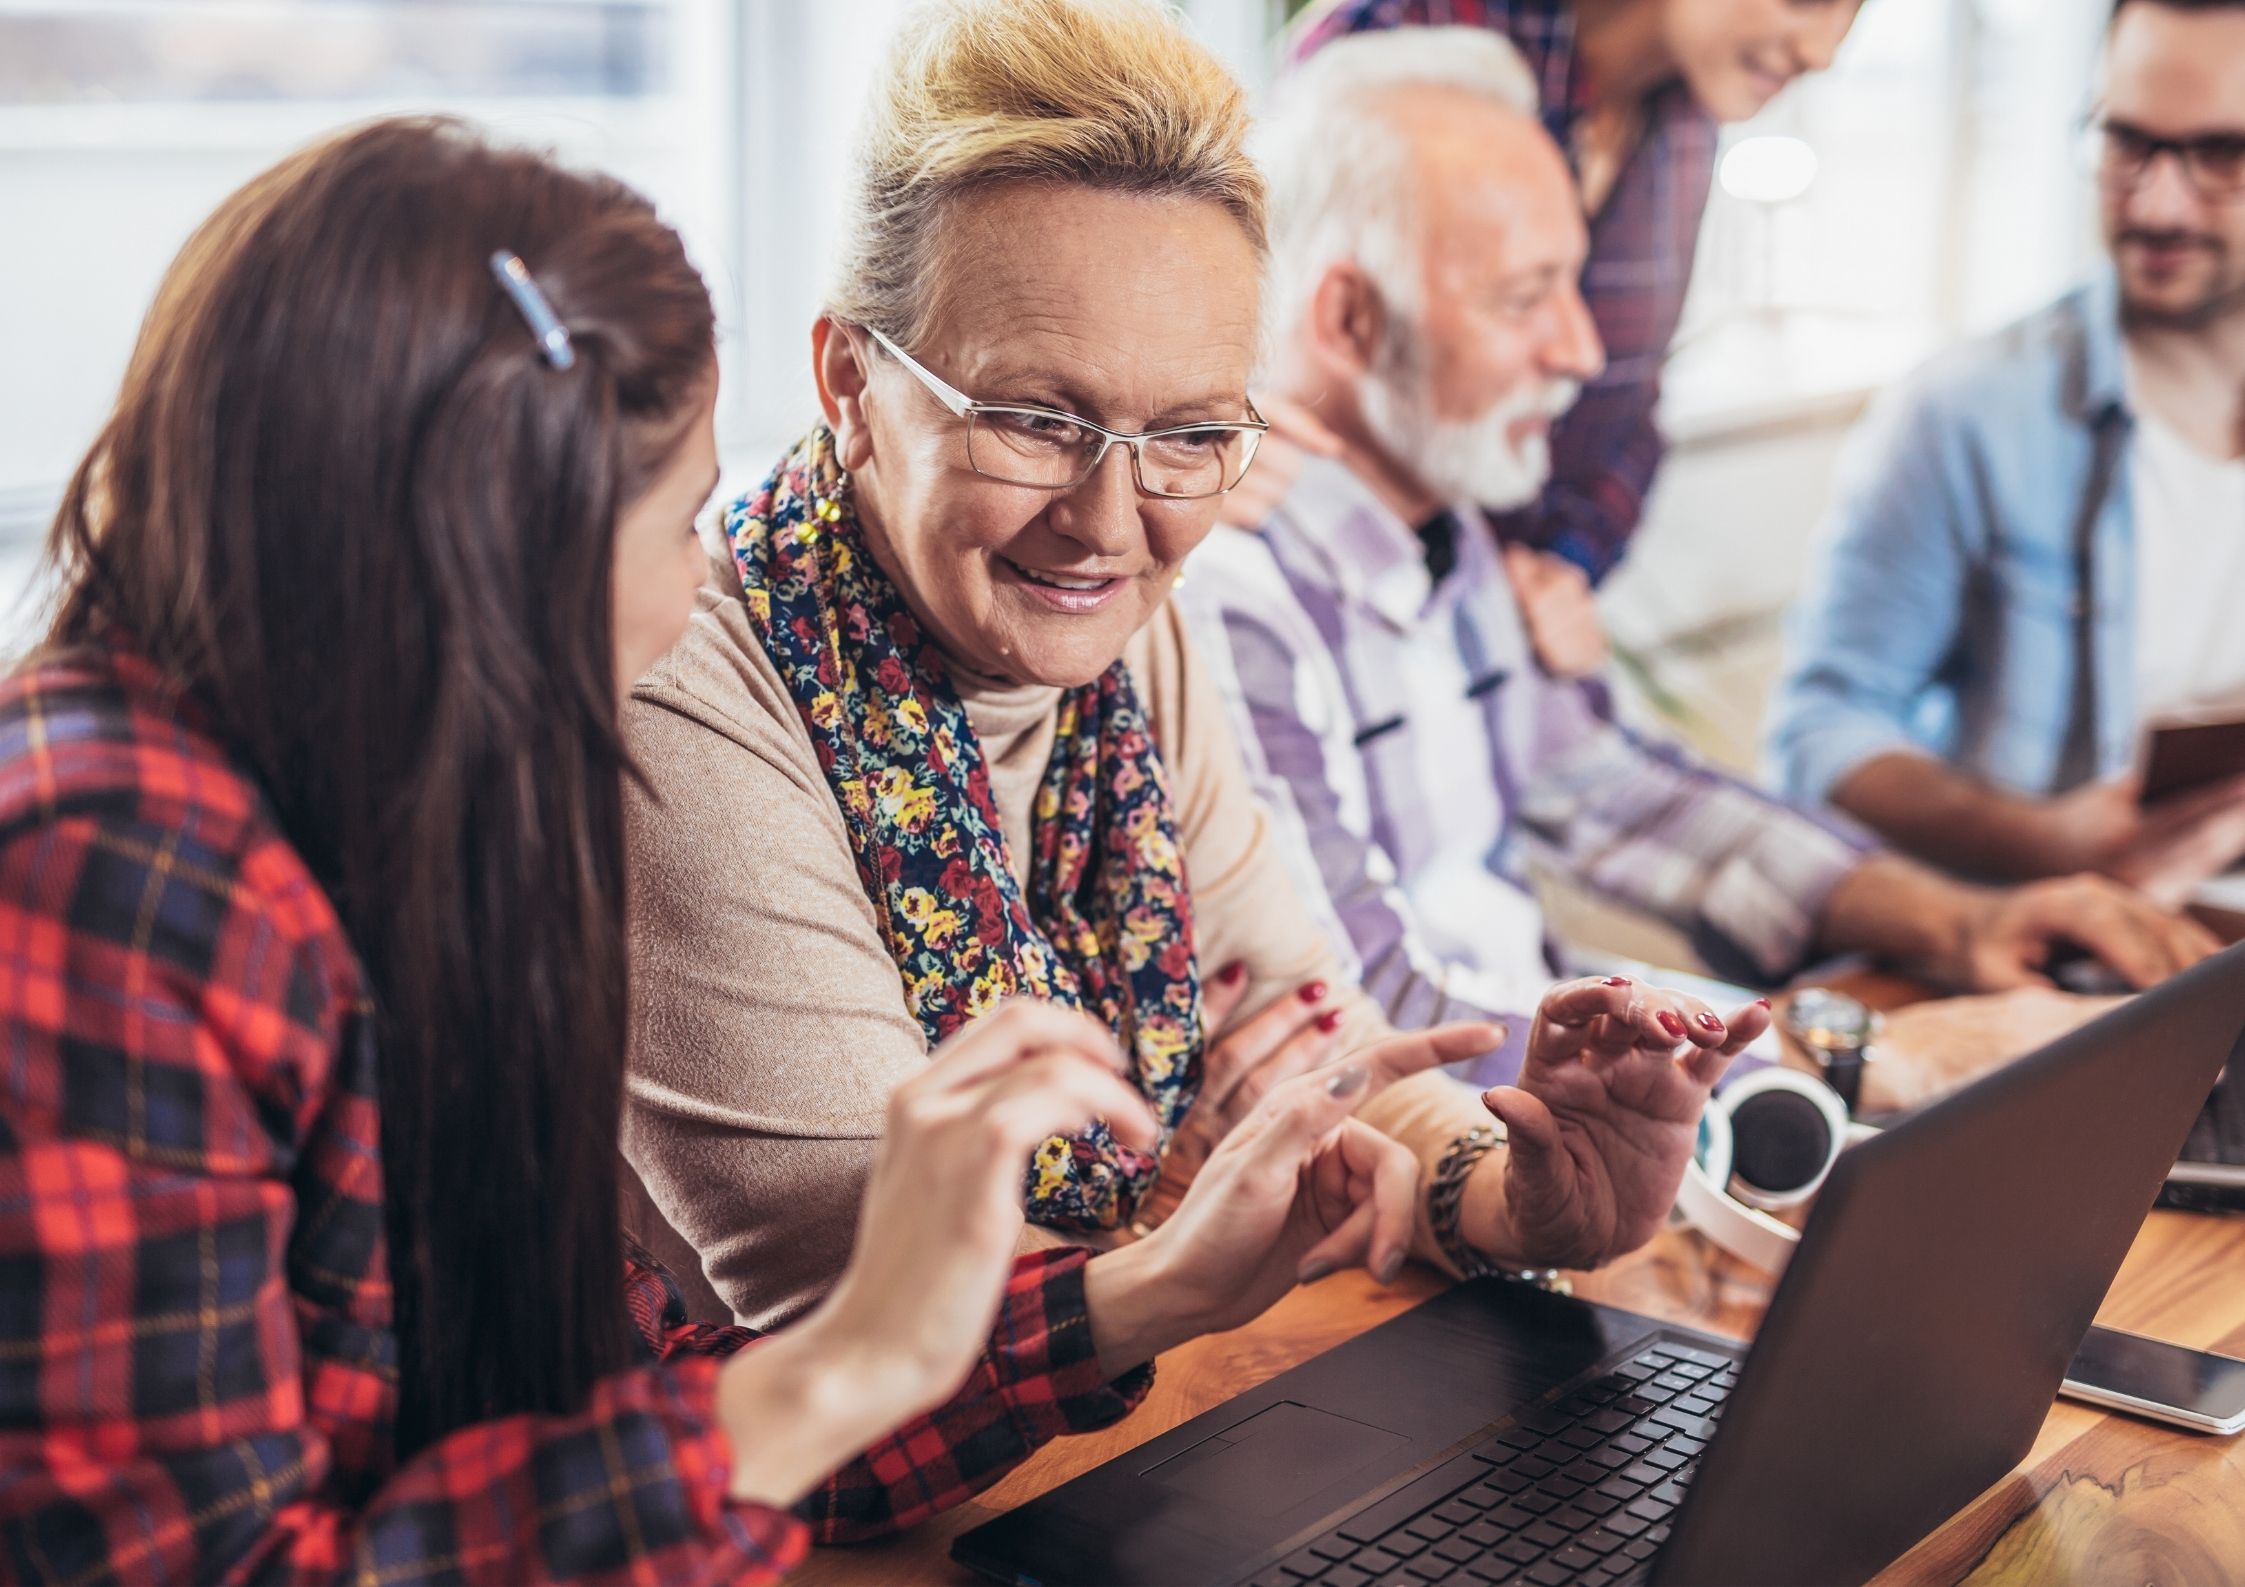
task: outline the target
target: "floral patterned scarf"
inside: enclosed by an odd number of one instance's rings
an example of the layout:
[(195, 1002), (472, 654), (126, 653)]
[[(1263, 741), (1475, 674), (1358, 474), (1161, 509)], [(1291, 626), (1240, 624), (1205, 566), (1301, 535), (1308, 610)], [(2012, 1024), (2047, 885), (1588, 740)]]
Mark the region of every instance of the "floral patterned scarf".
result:
[[(1034, 808), (1027, 894), (1016, 884), (980, 745), (942, 659), (863, 544), (829, 429), (806, 436), (753, 496), (729, 510), (725, 526), (752, 621), (799, 708), (850, 833), (857, 869), (902, 977), (906, 999), (932, 1046), (1012, 995), (1084, 1008), (1114, 1031), (1167, 1138), (1193, 1102), (1200, 1075), (1200, 999), (1189, 902), (1164, 776), (1126, 666), (1119, 660), (1095, 681), (1062, 694), (1055, 747)], [(1078, 1137), (1047, 1140), (1029, 1165), (1028, 1208), (1035, 1221), (1067, 1227), (1113, 1227), (1126, 1220), (1155, 1175), (1155, 1161), (1117, 1142), (1102, 1121)]]

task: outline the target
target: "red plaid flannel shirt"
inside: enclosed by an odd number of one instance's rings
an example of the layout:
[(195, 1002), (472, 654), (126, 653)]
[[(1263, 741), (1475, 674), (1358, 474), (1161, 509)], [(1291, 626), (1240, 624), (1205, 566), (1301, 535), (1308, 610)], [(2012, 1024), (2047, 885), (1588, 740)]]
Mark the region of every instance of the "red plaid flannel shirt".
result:
[(328, 900), (235, 770), (142, 662), (50, 663), (0, 683), (0, 1579), (17, 1581), (734, 1582), (773, 1580), (818, 1540), (858, 1539), (907, 1525), (986, 1486), (1050, 1436), (1113, 1421), (1144, 1393), (1145, 1373), (1111, 1386), (1099, 1376), (1084, 1305), (1081, 1252), (1027, 1258), (1015, 1269), (990, 1347), (957, 1397), (834, 1474), (794, 1515), (726, 1498), (730, 1446), (713, 1419), (719, 1359), (755, 1341), (749, 1330), (690, 1325), (668, 1273), (634, 1265), (622, 1287), (647, 1359), (602, 1381), (577, 1415), (511, 1417), (458, 1431), (399, 1465), (392, 1456), (396, 1356), (385, 1254), (375, 1072), (358, 965)]
[[(1655, 421), (1663, 364), (1681, 318), (1702, 218), (1711, 190), (1717, 146), (1717, 126), (1679, 80), (1658, 88), (1647, 103), (1645, 133), (1590, 227), (1590, 250), (1580, 287), (1606, 349), (1607, 365), (1552, 431), (1552, 476), (1537, 504), (1497, 518), (1503, 537), (1556, 552), (1601, 579), (1623, 556), (1666, 448)], [(1478, 26), (1501, 32), (1521, 51), (1538, 83), (1545, 127), (1571, 159), (1575, 123), (1592, 103), (1592, 88), (1575, 49), (1575, 0), (1321, 0), (1300, 19), (1290, 45), (1295, 59), (1354, 31), (1406, 26)]]

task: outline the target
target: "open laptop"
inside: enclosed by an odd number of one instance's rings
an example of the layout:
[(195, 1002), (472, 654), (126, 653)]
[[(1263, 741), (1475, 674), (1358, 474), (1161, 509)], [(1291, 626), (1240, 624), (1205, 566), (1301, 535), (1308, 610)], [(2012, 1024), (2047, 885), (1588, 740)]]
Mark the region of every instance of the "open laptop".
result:
[(2245, 1024), (2245, 946), (2236, 947), (1916, 1114), (1840, 1158), (1752, 1347), (1496, 1279), (1463, 1284), (957, 1539), (955, 1558), (989, 1577), (1026, 1583), (1244, 1583), (1283, 1587), (1510, 1583), (1814, 1584), (1864, 1581), (2013, 1469), (2029, 1450), (2073, 1355)]

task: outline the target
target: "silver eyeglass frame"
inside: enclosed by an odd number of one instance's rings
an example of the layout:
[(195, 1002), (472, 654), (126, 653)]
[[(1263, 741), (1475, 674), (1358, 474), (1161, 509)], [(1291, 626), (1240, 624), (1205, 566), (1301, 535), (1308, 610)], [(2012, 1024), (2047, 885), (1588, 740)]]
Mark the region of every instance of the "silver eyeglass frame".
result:
[[(1211, 500), (1236, 489), (1254, 463), (1262, 436), (1270, 427), (1247, 397), (1248, 420), (1211, 420), (1171, 426), (1136, 434), (1121, 433), (1070, 412), (1028, 404), (986, 403), (969, 397), (929, 370), (876, 327), (863, 326), (876, 343), (908, 371), (955, 417), (970, 421), (982, 415), (1025, 415), (1058, 420), (1099, 436), (1100, 444), (1076, 478), (1060, 484), (1013, 480), (985, 471), (973, 458), (970, 433), (969, 460), (977, 475), (1023, 488), (1059, 491), (1075, 489), (1093, 476), (1113, 447), (1121, 444), (1130, 450), (1134, 485), (1141, 494), (1163, 501)], [(1216, 430), (1242, 433), (1249, 437), (1238, 479), (1209, 492), (1182, 495), (1149, 488), (1145, 476), (1142, 444), (1169, 436)]]

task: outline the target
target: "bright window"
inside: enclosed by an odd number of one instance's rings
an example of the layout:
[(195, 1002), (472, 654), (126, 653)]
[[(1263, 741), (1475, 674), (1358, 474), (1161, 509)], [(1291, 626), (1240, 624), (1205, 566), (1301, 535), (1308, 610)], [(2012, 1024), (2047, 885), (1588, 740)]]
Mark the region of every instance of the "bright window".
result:
[[(619, 175), (650, 195), (681, 229), (714, 291), (722, 328), (726, 394), (720, 417), (730, 489), (750, 482), (812, 413), (807, 338), (831, 258), (850, 132), (877, 53), (906, 0), (0, 0), (0, 652), (22, 635), (21, 591), (60, 485), (100, 424), (159, 276), (194, 225), (227, 193), (288, 150), (341, 126), (383, 113), (445, 111)], [(1252, 82), (1272, 23), (1268, 0), (1194, 0), (1190, 20)]]
[(2075, 132), (2109, 0), (1867, 0), (1832, 72), (1795, 85), (1754, 122), (1725, 131), (1727, 153), (1750, 140), (1794, 140), (1813, 156), (1814, 176), (1796, 196), (1719, 179), (1706, 217), (1686, 324), (1668, 382), (1668, 418), (1679, 432), (1792, 408), (1802, 399), (1882, 385), (1943, 344), (2023, 315), (2075, 281), (2094, 256)]
[(696, 41), (729, 28), (722, 0), (218, 0), (188, 5), (149, 0), (0, 0), (0, 216), (0, 357), (0, 491), (34, 492), (63, 478), (101, 420), (158, 277), (188, 232), (226, 193), (287, 150), (342, 125), (394, 110), (447, 110), (615, 170), (646, 188), (706, 252), (722, 237), (726, 215), (718, 116), (725, 85)]
[[(10, 632), (5, 598), (26, 579), (23, 547), (42, 530), (57, 489), (101, 420), (158, 277), (190, 229), (224, 194), (287, 150), (338, 126), (390, 111), (447, 111), (617, 173), (649, 193), (683, 231), (714, 289), (724, 335), (726, 394), (721, 420), (730, 488), (747, 484), (812, 412), (807, 333), (830, 267), (850, 132), (877, 52), (908, 0), (0, 0), (0, 648)], [(1860, 392), (1945, 340), (2022, 312), (2077, 274), (2093, 253), (2071, 140), (2107, 0), (1870, 0), (1835, 72), (1797, 88), (1730, 140), (1777, 133), (1814, 151), (1815, 178), (1796, 198), (1759, 203), (1719, 193), (1710, 211), (1669, 412), (1680, 432), (1828, 390)], [(1283, 0), (1190, 0), (1190, 23), (1254, 88), (1261, 85)]]

